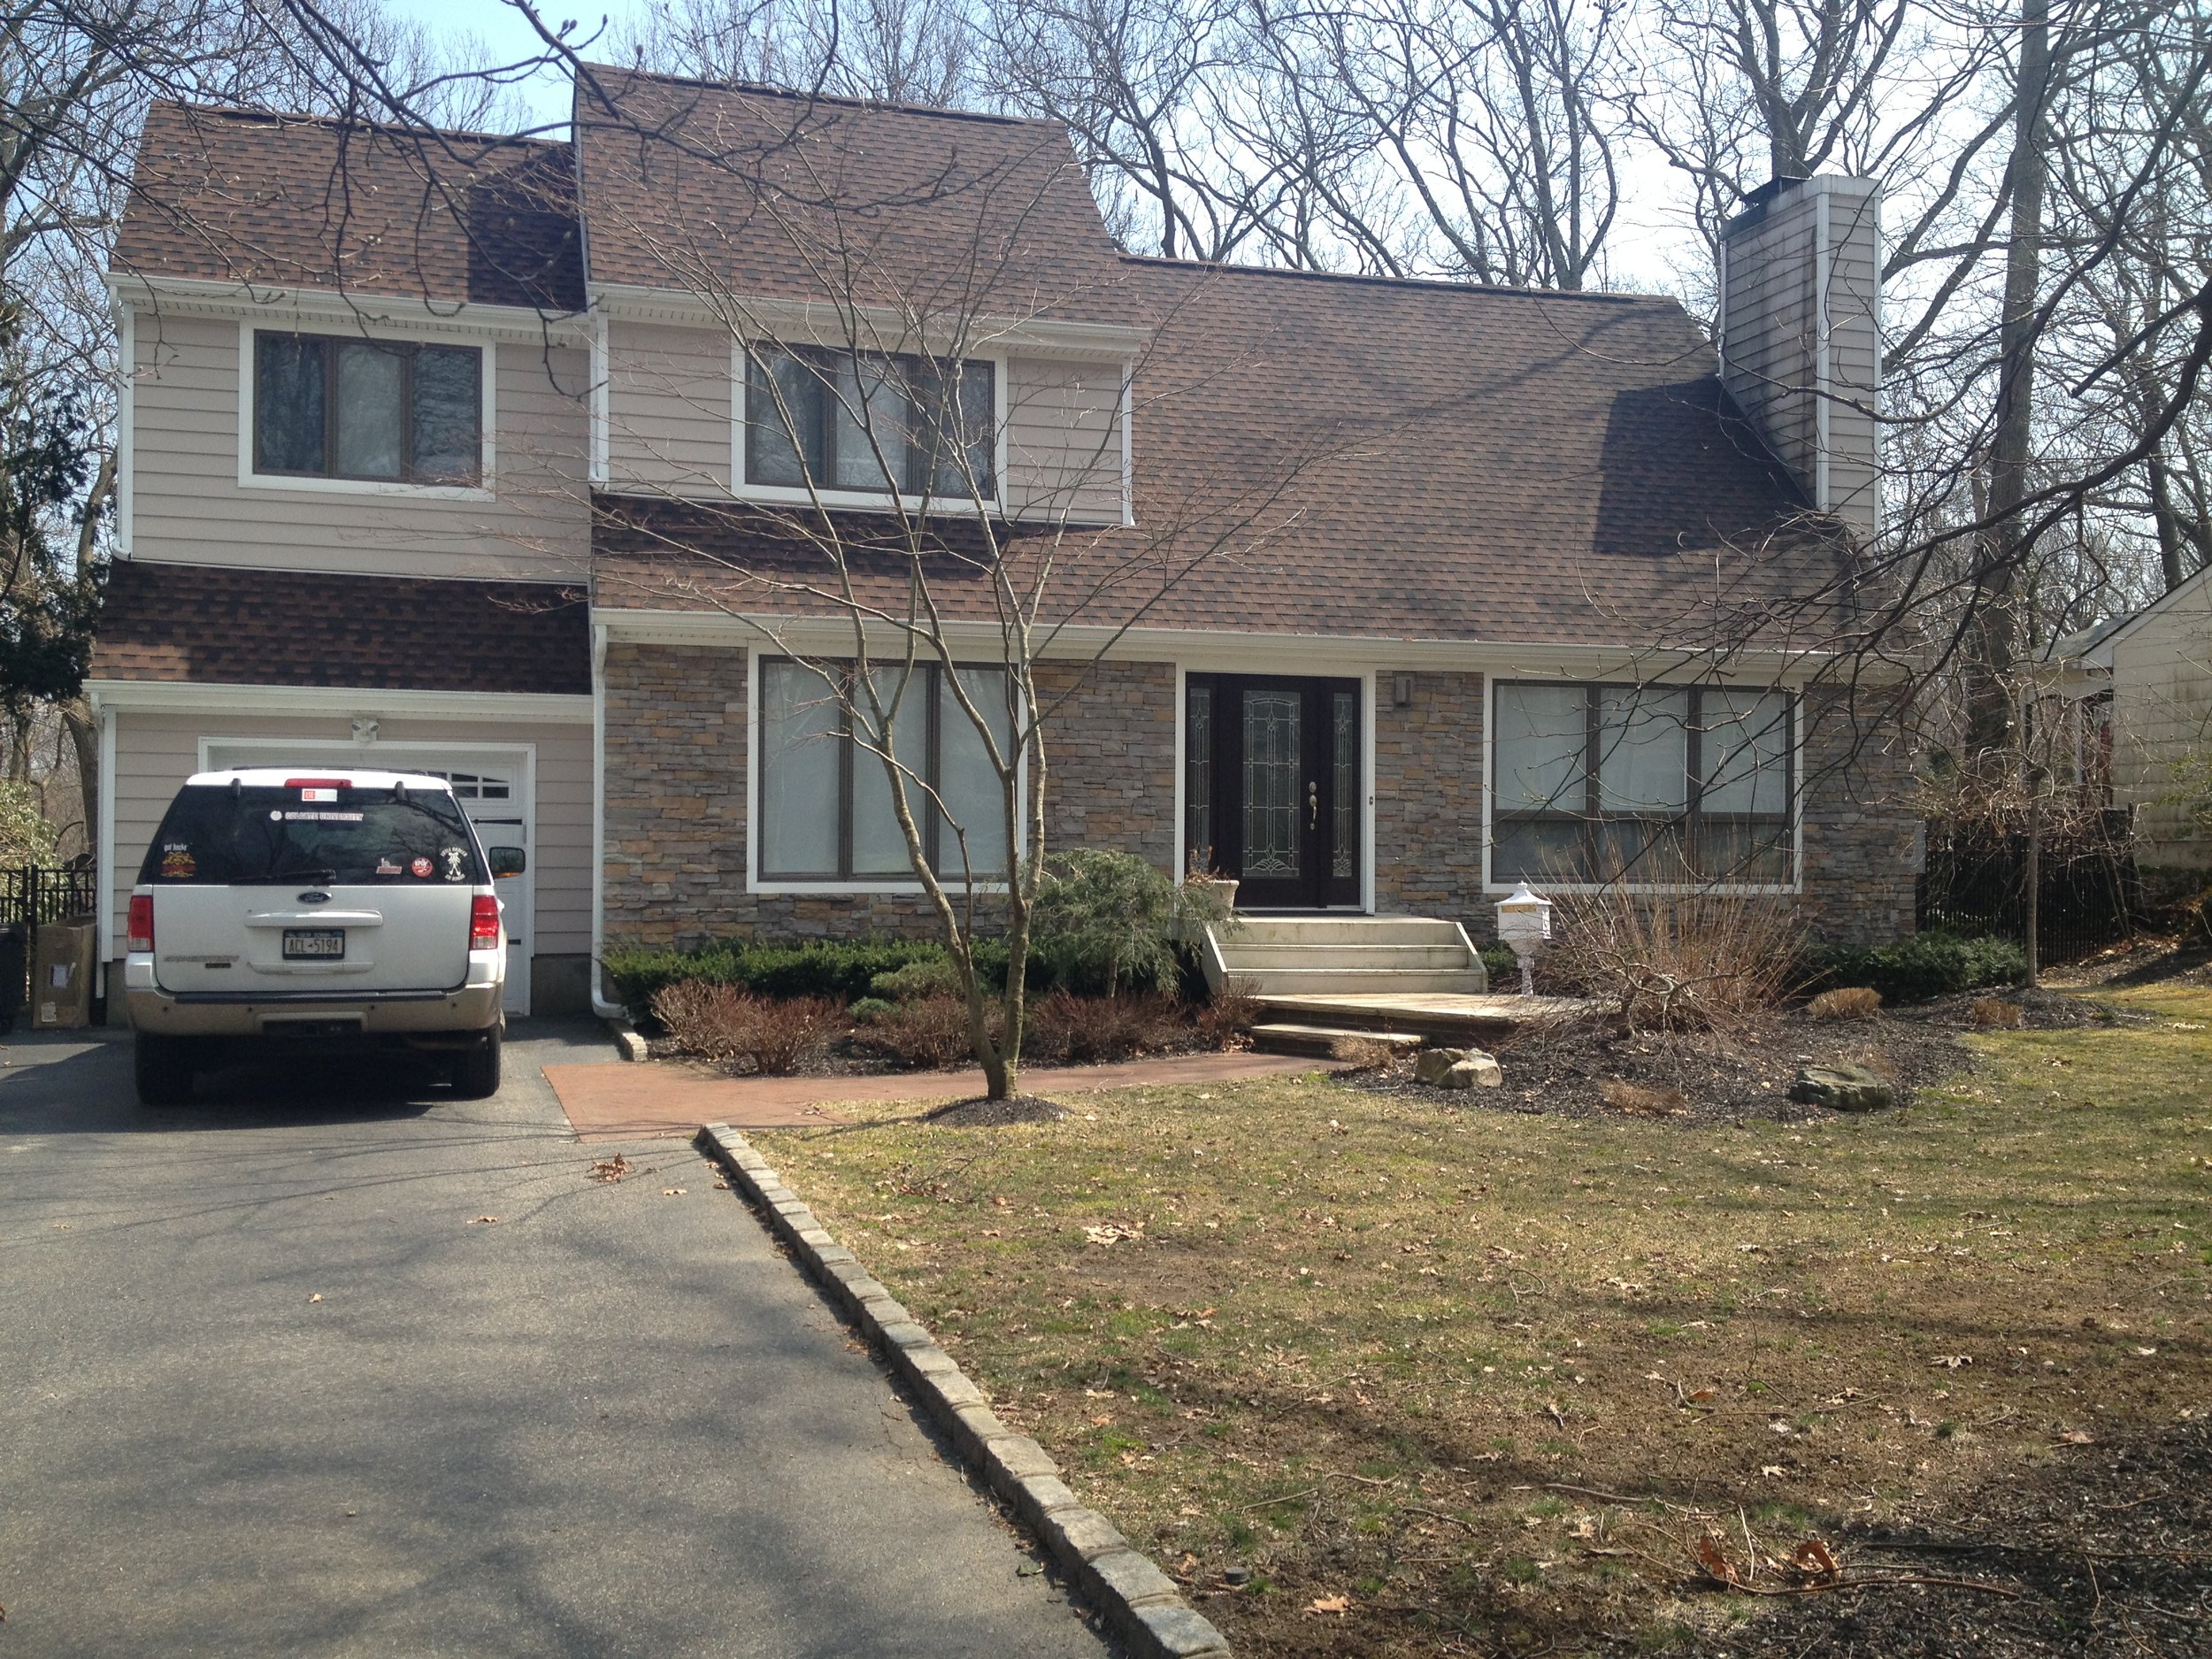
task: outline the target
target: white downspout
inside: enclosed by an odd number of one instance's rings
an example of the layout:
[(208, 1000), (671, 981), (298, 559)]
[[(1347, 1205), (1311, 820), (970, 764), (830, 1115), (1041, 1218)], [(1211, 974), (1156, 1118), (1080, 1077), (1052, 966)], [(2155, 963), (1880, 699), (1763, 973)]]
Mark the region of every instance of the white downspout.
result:
[(605, 622), (595, 621), (592, 629), (593, 759), (591, 955), (588, 969), (591, 1006), (594, 1015), (603, 1019), (628, 1019), (628, 1011), (623, 1004), (608, 1000), (602, 993), (601, 973), (604, 919), (603, 873), (605, 841), (604, 806), (606, 788), (604, 664), (609, 632)]
[[(115, 710), (104, 705), (96, 690), (90, 694), (89, 702), (97, 726), (97, 820), (95, 849), (97, 956), (104, 998), (120, 987), (108, 986), (107, 979), (113, 953), (113, 911), (115, 904), (115, 774), (117, 742)], [(119, 1023), (113, 1002), (108, 1002), (108, 1023)]]

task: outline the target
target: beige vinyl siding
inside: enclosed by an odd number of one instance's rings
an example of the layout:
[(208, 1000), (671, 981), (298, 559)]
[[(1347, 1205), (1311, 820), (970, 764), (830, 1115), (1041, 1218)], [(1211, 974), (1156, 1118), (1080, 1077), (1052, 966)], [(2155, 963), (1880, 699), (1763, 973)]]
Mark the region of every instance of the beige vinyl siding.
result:
[(588, 557), (589, 517), (583, 485), (588, 432), (588, 351), (511, 341), (482, 342), (493, 359), (495, 457), (492, 499), (464, 499), (368, 490), (247, 486), (239, 481), (242, 403), (240, 326), (237, 319), (140, 311), (135, 319), (131, 548), (134, 557), (213, 565), (447, 577), (580, 577)]
[(1078, 362), (1014, 357), (1006, 363), (1007, 457), (1006, 505), (1017, 516), (1095, 523), (1121, 521), (1124, 508), (1122, 411), (1123, 365), (1112, 361)]
[[(1817, 504), (1823, 404), (1827, 422), (1828, 473), (1825, 503), (1865, 538), (1878, 526), (1878, 447), (1873, 411), (1879, 380), (1878, 199), (1867, 180), (1823, 180), (1785, 198), (1763, 220), (1728, 239), (1728, 285), (1723, 324), (1725, 379), (1733, 396), (1758, 422), (1770, 446)], [(1828, 398), (1818, 396), (1821, 301), (1818, 240), (1824, 199), (1827, 240), (1825, 310), (1828, 333)]]
[(608, 327), (608, 467), (610, 488), (687, 497), (729, 495), (733, 442), (731, 342), (721, 332), (615, 321)]
[(2201, 575), (2115, 643), (2112, 680), (2113, 768), (2116, 800), (2137, 810), (2138, 858), (2146, 866), (2193, 868), (2212, 866), (2212, 846), (2191, 821), (2185, 803), (2161, 798), (2177, 790), (2176, 762), (2212, 751), (2212, 575)]
[[(535, 844), (532, 849), (536, 956), (586, 953), (590, 949), (591, 726), (579, 725), (380, 718), (380, 741), (356, 749), (364, 766), (403, 764), (409, 743), (465, 744), (489, 749), (522, 744), (535, 745)], [(350, 744), (349, 721), (344, 716), (272, 718), (234, 715), (150, 714), (123, 710), (116, 718), (114, 806), (114, 939), (123, 939), (127, 900), (150, 841), (177, 789), (198, 765), (199, 740), (287, 738), (314, 745)], [(364, 693), (364, 711), (374, 713), (374, 693)], [(279, 750), (265, 764), (283, 764)]]

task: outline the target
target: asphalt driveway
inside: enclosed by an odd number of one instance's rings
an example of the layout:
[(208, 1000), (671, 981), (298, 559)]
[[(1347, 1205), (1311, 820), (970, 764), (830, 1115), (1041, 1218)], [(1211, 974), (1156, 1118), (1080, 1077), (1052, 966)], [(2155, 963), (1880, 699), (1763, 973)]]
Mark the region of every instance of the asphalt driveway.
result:
[[(156, 1113), (134, 1103), (125, 1046), (37, 1040), (0, 1049), (0, 1659), (62, 1655), (1098, 1655), (1106, 1650), (1013, 1534), (941, 1456), (871, 1359), (694, 1150), (676, 1141), (579, 1146), (537, 1068), (606, 1055), (581, 1031), (510, 1042), (507, 1087), (492, 1102), (460, 1102), (403, 1071), (354, 1066), (342, 1080), (279, 1071), (228, 1073), (221, 1097)], [(591, 1180), (589, 1164), (621, 1150), (635, 1167), (618, 1185)]]

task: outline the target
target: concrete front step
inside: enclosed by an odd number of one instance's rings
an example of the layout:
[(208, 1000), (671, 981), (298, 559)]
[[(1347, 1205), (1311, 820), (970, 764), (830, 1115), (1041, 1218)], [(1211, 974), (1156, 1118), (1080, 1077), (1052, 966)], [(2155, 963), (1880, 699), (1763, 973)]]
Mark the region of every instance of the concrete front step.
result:
[(1424, 1041), (1419, 1035), (1402, 1032), (1368, 1030), (1288, 1023), (1274, 1023), (1253, 1026), (1251, 1033), (1254, 1049), (1263, 1052), (1333, 1057), (1337, 1042), (1345, 1040), (1378, 1043), (1403, 1053), (1417, 1049)]
[(1241, 982), (1248, 994), (1262, 996), (1304, 995), (1417, 995), (1426, 993), (1480, 995), (1487, 988), (1485, 976), (1479, 969), (1397, 969), (1323, 967), (1305, 968), (1227, 969), (1228, 978)]
[(1358, 917), (1290, 917), (1239, 911), (1235, 928), (1221, 939), (1225, 946), (1248, 944), (1351, 945), (1457, 945), (1463, 937), (1456, 923), (1449, 919), (1397, 916)]
[(1263, 1015), (1270, 1023), (1310, 1025), (1371, 1033), (1417, 1033), (1433, 1041), (1489, 1047), (1531, 1021), (1553, 1021), (1595, 1011), (1599, 1005), (1573, 999), (1497, 995), (1412, 995), (1402, 996), (1374, 995), (1352, 995), (1265, 996), (1260, 998)]
[(1455, 941), (1437, 944), (1370, 944), (1253, 943), (1234, 935), (1219, 946), (1223, 964), (1232, 972), (1280, 968), (1329, 967), (1406, 970), (1432, 969), (1465, 970), (1468, 966), (1467, 950)]

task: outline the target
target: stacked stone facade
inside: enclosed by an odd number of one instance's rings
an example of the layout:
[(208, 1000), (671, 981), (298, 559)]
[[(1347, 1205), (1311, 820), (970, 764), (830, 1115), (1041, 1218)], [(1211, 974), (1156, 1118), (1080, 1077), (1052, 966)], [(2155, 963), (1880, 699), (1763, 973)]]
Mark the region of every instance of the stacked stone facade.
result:
[[(833, 937), (933, 933), (940, 922), (918, 893), (754, 894), (747, 890), (748, 654), (743, 649), (614, 644), (606, 652), (604, 931), (609, 942), (687, 946), (712, 939)], [(1041, 695), (1065, 698), (1048, 726), (1047, 846), (1050, 850), (1094, 846), (1135, 852), (1166, 870), (1174, 859), (1175, 671), (1170, 664), (1100, 664), (1080, 673), (1054, 665), (1039, 672)]]
[[(747, 652), (736, 649), (613, 644), (606, 657), (605, 933), (609, 941), (686, 945), (712, 938), (841, 937), (933, 931), (938, 923), (922, 896), (912, 894), (749, 894), (746, 882)], [(1485, 681), (1477, 672), (1417, 672), (1408, 707), (1393, 703), (1394, 673), (1382, 671), (1374, 689), (1375, 895), (1379, 911), (1455, 918), (1479, 941), (1494, 936), (1495, 896), (1482, 888)], [(1132, 852), (1171, 871), (1177, 841), (1177, 674), (1171, 664), (1115, 663), (1041, 669), (1040, 692), (1062, 702), (1048, 726), (1048, 849), (1100, 848)], [(1861, 739), (1839, 703), (1808, 697), (1804, 722), (1804, 919), (1824, 938), (1855, 942), (1893, 940), (1913, 928), (1916, 835), (1907, 758), (1876, 738)]]

